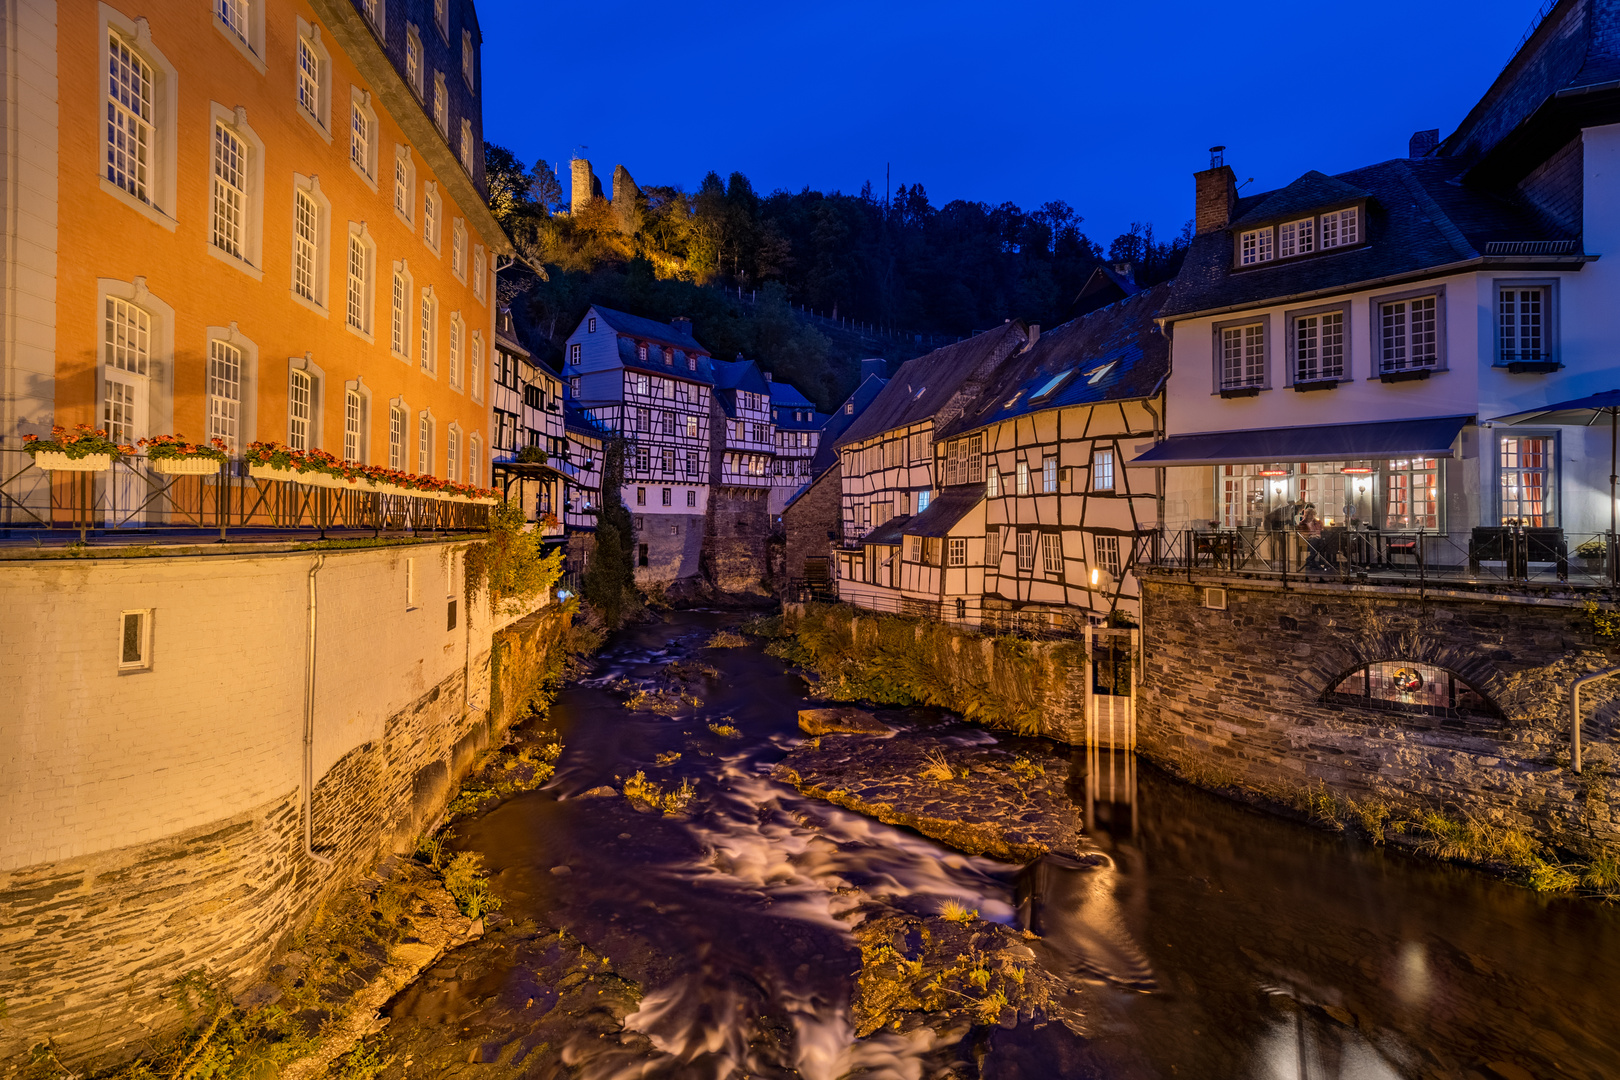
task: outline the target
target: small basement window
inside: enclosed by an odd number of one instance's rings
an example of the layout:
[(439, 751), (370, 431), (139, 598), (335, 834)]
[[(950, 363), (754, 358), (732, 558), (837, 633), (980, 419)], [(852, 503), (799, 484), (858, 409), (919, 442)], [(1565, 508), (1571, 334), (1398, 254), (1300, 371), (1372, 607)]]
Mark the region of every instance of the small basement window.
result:
[(152, 609), (125, 610), (121, 613), (119, 667), (120, 672), (147, 670), (151, 668), (151, 637)]

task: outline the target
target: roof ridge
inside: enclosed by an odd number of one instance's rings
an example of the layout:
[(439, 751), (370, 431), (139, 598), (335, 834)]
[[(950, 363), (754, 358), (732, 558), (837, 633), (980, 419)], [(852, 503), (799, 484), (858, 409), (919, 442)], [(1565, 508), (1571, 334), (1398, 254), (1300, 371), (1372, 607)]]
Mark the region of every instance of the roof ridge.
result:
[(1403, 182), (1423, 210), (1430, 215), (1431, 220), (1459, 255), (1464, 258), (1476, 258), (1480, 255), (1427, 191), (1405, 162), (1397, 162), (1399, 174)]

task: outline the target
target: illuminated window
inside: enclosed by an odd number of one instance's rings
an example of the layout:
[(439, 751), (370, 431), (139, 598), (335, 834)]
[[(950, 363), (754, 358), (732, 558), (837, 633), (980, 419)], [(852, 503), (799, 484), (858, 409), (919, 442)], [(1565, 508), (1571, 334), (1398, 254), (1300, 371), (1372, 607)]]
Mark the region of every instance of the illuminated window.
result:
[(1490, 701), (1454, 673), (1434, 665), (1402, 660), (1392, 660), (1369, 664), (1349, 674), (1333, 686), (1326, 696), (1329, 702), (1382, 710), (1451, 717), (1495, 717), (1499, 714)]
[(1120, 555), (1119, 538), (1115, 536), (1095, 536), (1094, 541), (1096, 556), (1096, 562), (1099, 569), (1115, 577), (1120, 574)]
[(407, 412), (403, 407), (396, 405), (390, 407), (389, 422), (389, 469), (400, 470), (405, 468), (404, 449), (406, 436)]
[(1028, 495), (1030, 491), (1030, 471), (1027, 461), (1019, 460), (1016, 466), (1016, 495)]
[(298, 104), (324, 128), (325, 122), (324, 67), (325, 63), (316, 43), (306, 36), (300, 35), (298, 42)]
[(294, 450), (305, 451), (311, 448), (312, 380), (308, 372), (295, 369), (290, 372), (289, 379), (288, 424), (288, 446)]
[(107, 118), (107, 179), (142, 202), (150, 202), (149, 177), (153, 138), (153, 75), (151, 66), (116, 35), (109, 35), (109, 72)]
[(242, 359), (241, 350), (223, 340), (215, 339), (209, 341), (210, 348), (207, 375), (209, 422), (208, 438), (221, 439), (233, 451), (237, 449), (240, 430)]
[(314, 199), (304, 190), (295, 190), (294, 269), (294, 291), (312, 302), (318, 302), (316, 298), (317, 249), (318, 241), (318, 210)]
[(347, 295), (346, 314), (347, 324), (354, 329), (369, 335), (371, 328), (371, 309), (369, 301), (372, 257), (368, 244), (360, 234), (350, 234), (347, 276)]
[(966, 546), (967, 542), (965, 538), (949, 538), (947, 549), (947, 565), (951, 567), (961, 567), (966, 565), (967, 559)]
[(435, 122), (443, 136), (448, 134), (448, 96), (445, 80), (442, 73), (434, 72), (434, 89), (433, 112)]
[(1042, 458), (1042, 493), (1055, 493), (1058, 489), (1058, 462), (1056, 457), (1050, 456)]
[(485, 250), (482, 245), (474, 245), (473, 262), (473, 286), (475, 295), (480, 301), (484, 300), (486, 287), (486, 273)]
[(1499, 440), (1499, 515), (1501, 524), (1541, 528), (1555, 526), (1557, 522), (1554, 479), (1555, 441), (1551, 436), (1502, 436)]
[(431, 417), (424, 413), (419, 419), (417, 473), (425, 475), (431, 474), (433, 463), (433, 429), (434, 423)]
[(345, 402), (343, 456), (345, 460), (353, 462), (363, 461), (362, 435), (363, 401), (361, 396), (356, 390), (350, 389), (345, 392)]
[(1028, 572), (1032, 570), (1034, 563), (1035, 533), (1028, 531), (1019, 531), (1017, 535), (1017, 563), (1020, 571)]
[(1110, 450), (1098, 450), (1094, 452), (1092, 467), (1092, 488), (1096, 491), (1114, 491), (1114, 452)]
[(1385, 492), (1385, 528), (1391, 530), (1439, 530), (1441, 520), (1440, 475), (1437, 459), (1431, 458), (1390, 460), (1387, 465)]
[(223, 124), (216, 124), (214, 130), (213, 157), (212, 242), (215, 247), (239, 259), (244, 259), (244, 233), (247, 195), (247, 146), (241, 138)]
[(1063, 569), (1063, 555), (1061, 534), (1053, 532), (1041, 534), (1041, 542), (1043, 561), (1043, 569), (1047, 575), (1061, 576)]
[(436, 328), (436, 304), (430, 289), (424, 292), (420, 306), (420, 325), (419, 354), (421, 370), (430, 374), (436, 374), (435, 332)]
[(122, 611), (120, 617), (119, 654), (119, 672), (146, 670), (151, 667), (151, 643), (152, 609)]
[(422, 48), (419, 34), (415, 25), (408, 25), (406, 40), (406, 71), (407, 81), (420, 100), (424, 96)]

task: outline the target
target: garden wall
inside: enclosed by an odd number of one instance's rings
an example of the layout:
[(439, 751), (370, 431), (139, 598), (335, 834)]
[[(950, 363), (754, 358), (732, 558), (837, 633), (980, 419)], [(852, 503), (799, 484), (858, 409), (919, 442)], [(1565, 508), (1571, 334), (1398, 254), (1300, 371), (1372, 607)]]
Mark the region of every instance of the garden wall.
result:
[[(1614, 646), (1599, 639), (1578, 601), (1555, 597), (1536, 598), (1405, 590), (1226, 580), (1226, 610), (1206, 608), (1203, 586), (1152, 574), (1144, 578), (1143, 674), (1138, 716), (1138, 745), (1145, 755), (1196, 781), (1265, 790), (1322, 784), (1353, 799), (1381, 799), (1398, 811), (1442, 810), (1518, 828), (1582, 854), (1620, 850), (1620, 807), (1613, 768), (1620, 679), (1593, 684), (1583, 696), (1587, 770), (1578, 776), (1568, 767), (1570, 688), (1575, 677), (1616, 664)], [(1447, 669), (1495, 704), (1501, 718), (1425, 716), (1333, 703), (1324, 697), (1345, 676), (1365, 664), (1386, 660), (1414, 661)]]
[[(119, 1061), (174, 1031), (181, 1019), (168, 992), (179, 977), (199, 968), (233, 992), (254, 980), (275, 947), (323, 897), (365, 870), (381, 852), (410, 848), (420, 830), (437, 817), (458, 778), (528, 702), (524, 681), (544, 669), (567, 613), (546, 609), (501, 630), (482, 605), (466, 611), (450, 543), (328, 552), (318, 568), (312, 552), (235, 552), (217, 557), (0, 560), (0, 653), (12, 661), (0, 675), (9, 753), (0, 759), (0, 818), (9, 822), (0, 864), (0, 1075), (16, 1073), (37, 1043), (52, 1040), (62, 1060), (86, 1072)], [(303, 797), (305, 667), (311, 570), (315, 571), (316, 605), (312, 827), (316, 859), (304, 851)], [(148, 667), (119, 671), (120, 614), (149, 609), (153, 623)], [(496, 692), (503, 706), (492, 709), (492, 657), (502, 657)]]

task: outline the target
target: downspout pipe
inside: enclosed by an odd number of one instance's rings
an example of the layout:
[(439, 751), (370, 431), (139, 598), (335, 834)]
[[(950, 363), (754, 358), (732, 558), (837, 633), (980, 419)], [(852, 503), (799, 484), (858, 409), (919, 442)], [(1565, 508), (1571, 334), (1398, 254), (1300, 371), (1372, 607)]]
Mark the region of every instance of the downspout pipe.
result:
[(303, 767), (303, 783), (304, 854), (321, 865), (332, 866), (333, 860), (317, 853), (313, 847), (313, 821), (312, 812), (314, 777), (315, 689), (317, 647), (317, 621), (318, 599), (317, 576), (324, 563), (324, 554), (317, 554), (308, 572), (307, 619), (304, 694)]
[(1578, 774), (1582, 772), (1581, 735), (1581, 690), (1585, 684), (1620, 674), (1620, 666), (1588, 675), (1576, 680), (1573, 684), (1572, 695), (1571, 744), (1573, 770)]

